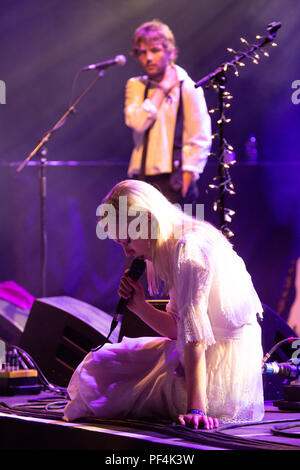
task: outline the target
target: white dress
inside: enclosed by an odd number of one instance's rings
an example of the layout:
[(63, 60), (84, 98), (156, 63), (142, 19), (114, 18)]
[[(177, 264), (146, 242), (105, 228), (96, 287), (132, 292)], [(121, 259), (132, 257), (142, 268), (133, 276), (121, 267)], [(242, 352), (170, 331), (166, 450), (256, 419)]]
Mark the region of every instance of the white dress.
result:
[(175, 273), (167, 309), (175, 317), (178, 328), (178, 340), (163, 338), (123, 338), (122, 342), (115, 344), (106, 344), (96, 352), (90, 352), (74, 372), (68, 388), (70, 400), (64, 411), (64, 419), (71, 421), (86, 416), (93, 416), (101, 418), (127, 418), (163, 417), (174, 419), (187, 410), (187, 398), (183, 362), (183, 348), (186, 343), (204, 341), (206, 346), (207, 392), (207, 414), (224, 422), (260, 421), (264, 414), (263, 386), (261, 369), (263, 353), (261, 343), (261, 332), (256, 315), (262, 315), (262, 307), (244, 263), (223, 236), (216, 236), (204, 227), (203, 231), (189, 233), (178, 241), (172, 256)]

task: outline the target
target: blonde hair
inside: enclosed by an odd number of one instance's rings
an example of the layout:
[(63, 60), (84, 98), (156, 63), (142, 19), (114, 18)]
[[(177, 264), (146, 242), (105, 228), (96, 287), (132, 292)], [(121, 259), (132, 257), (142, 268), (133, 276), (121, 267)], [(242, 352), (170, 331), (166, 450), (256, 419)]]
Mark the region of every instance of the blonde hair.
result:
[(192, 231), (197, 231), (201, 237), (211, 240), (217, 237), (226, 238), (217, 229), (207, 222), (196, 219), (186, 214), (178, 207), (169, 202), (165, 196), (157, 189), (151, 185), (142, 181), (136, 180), (125, 180), (115, 185), (103, 200), (104, 204), (112, 204), (118, 214), (119, 209), (120, 197), (126, 196), (127, 204), (127, 212), (132, 207), (138, 207), (140, 211), (144, 211), (151, 215), (151, 221), (154, 221), (156, 230), (155, 237), (151, 238), (152, 262), (147, 261), (148, 286), (150, 294), (157, 293), (159, 284), (163, 281), (165, 289), (169, 289), (173, 284), (174, 265), (173, 264), (173, 254), (178, 240), (186, 233)]
[(178, 55), (178, 51), (177, 47), (175, 43), (175, 39), (174, 35), (169, 26), (161, 22), (160, 20), (155, 19), (144, 23), (136, 29), (133, 38), (133, 47), (130, 53), (134, 56), (136, 56), (140, 45), (143, 42), (147, 43), (154, 41), (159, 41), (170, 55), (170, 61), (173, 65), (176, 60)]

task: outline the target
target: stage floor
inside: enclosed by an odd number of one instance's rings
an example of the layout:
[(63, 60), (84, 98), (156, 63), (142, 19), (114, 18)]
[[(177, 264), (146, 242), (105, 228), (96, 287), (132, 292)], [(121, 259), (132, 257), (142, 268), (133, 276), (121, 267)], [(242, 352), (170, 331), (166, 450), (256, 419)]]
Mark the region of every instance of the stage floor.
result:
[[(271, 402), (265, 402), (265, 417), (261, 423), (249, 424), (221, 424), (218, 430), (207, 431), (186, 429), (174, 423), (150, 420), (94, 420), (90, 419), (69, 423), (62, 421), (62, 408), (65, 398), (55, 397), (48, 393), (42, 393), (32, 396), (0, 397), (0, 429), (1, 435), (0, 450), (93, 450), (102, 451), (107, 459), (112, 459), (111, 463), (118, 464), (115, 460), (124, 452), (130, 451), (144, 456), (144, 464), (150, 456), (154, 460), (149, 464), (159, 464), (155, 460), (156, 456), (175, 455), (192, 459), (199, 451), (212, 450), (218, 451), (233, 450), (300, 450), (300, 412), (278, 410)], [(192, 463), (183, 461), (177, 463)]]

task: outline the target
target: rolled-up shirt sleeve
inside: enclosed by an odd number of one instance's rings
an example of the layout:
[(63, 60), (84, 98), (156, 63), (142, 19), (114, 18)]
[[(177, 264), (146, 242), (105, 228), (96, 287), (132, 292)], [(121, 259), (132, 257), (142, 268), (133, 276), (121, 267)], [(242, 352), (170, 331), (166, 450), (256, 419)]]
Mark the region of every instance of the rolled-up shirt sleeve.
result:
[(144, 100), (145, 84), (144, 82), (136, 78), (132, 78), (127, 81), (125, 91), (125, 107), (124, 112), (126, 125), (139, 133), (141, 133), (148, 129), (156, 119), (158, 111), (155, 105), (148, 99)]
[(208, 314), (208, 300), (210, 289), (212, 276), (207, 258), (203, 252), (196, 246), (191, 246), (191, 244), (185, 241), (179, 241), (178, 244), (176, 258), (176, 277), (177, 305), (179, 317), (178, 326), (178, 339), (179, 347), (183, 348), (188, 343), (193, 343), (204, 342), (206, 347), (215, 343), (214, 335)]

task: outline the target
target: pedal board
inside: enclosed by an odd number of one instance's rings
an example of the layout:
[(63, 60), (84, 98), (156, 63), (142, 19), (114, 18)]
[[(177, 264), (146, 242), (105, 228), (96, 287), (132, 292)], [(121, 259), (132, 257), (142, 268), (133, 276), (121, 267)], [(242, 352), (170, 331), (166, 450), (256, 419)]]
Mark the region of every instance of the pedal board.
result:
[(42, 386), (38, 382), (38, 374), (37, 370), (33, 369), (28, 369), (24, 370), (20, 369), (16, 370), (10, 370), (2, 369), (0, 372), (0, 396), (9, 396), (23, 394), (33, 394), (38, 393), (42, 390)]

